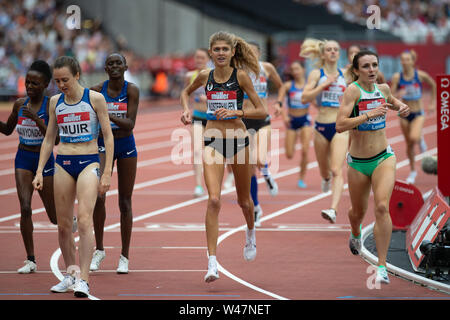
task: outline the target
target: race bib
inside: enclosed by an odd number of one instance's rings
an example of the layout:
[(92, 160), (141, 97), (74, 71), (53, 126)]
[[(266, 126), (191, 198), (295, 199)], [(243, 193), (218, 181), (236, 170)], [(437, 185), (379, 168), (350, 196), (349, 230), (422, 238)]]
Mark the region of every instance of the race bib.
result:
[(420, 98), (421, 96), (421, 89), (419, 84), (417, 83), (409, 85), (404, 85), (400, 87), (401, 89), (405, 90), (405, 93), (403, 97), (401, 98), (408, 100), (415, 100)]
[[(362, 124), (358, 126), (358, 130), (363, 131), (369, 131), (378, 130), (384, 128), (385, 128), (385, 119), (386, 119), (385, 115), (377, 117), (373, 118), (372, 118), (366, 121)], [(372, 110), (376, 108), (380, 105), (385, 102), (384, 99), (379, 99), (377, 100), (360, 101), (358, 105), (359, 109), (359, 115), (363, 115)]]
[(62, 142), (69, 142), (73, 143), (84, 142), (92, 140), (92, 127), (90, 124), (90, 112), (79, 112), (75, 113), (61, 114), (57, 116), (57, 121), (59, 128), (59, 132)]
[(345, 87), (337, 85), (332, 84), (322, 91), (322, 104), (325, 105), (339, 106), (340, 100), (341, 96), (342, 97), (345, 90)]
[(39, 145), (43, 142), (44, 137), (38, 127), (34, 120), (32, 120), (26, 117), (20, 116), (17, 123), (16, 130), (19, 135), (21, 144), (30, 145)]
[(235, 91), (207, 91), (207, 114), (213, 114), (217, 109), (224, 108), (230, 110), (237, 110), (237, 95)]
[[(125, 102), (109, 102), (108, 104), (107, 102), (108, 113), (118, 118), (125, 119), (127, 115), (127, 103)], [(111, 129), (117, 129), (120, 127), (115, 124), (116, 123), (111, 122)]]

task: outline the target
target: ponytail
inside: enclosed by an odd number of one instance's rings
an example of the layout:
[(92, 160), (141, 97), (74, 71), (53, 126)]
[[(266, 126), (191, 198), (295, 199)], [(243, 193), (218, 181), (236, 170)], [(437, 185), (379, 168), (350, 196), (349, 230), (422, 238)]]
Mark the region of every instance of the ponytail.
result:
[(209, 48), (211, 49), (214, 43), (218, 41), (224, 41), (228, 44), (235, 49), (235, 54), (231, 60), (230, 65), (235, 68), (240, 68), (252, 72), (256, 75), (258, 75), (260, 71), (258, 60), (250, 45), (243, 39), (230, 33), (222, 31), (212, 34), (209, 41)]
[(325, 45), (329, 42), (337, 42), (333, 40), (321, 40), (310, 38), (306, 38), (302, 44), (299, 56), (304, 58), (308, 58), (313, 60), (317, 60), (314, 65), (318, 68), (322, 68), (325, 62), (322, 56), (324, 52)]

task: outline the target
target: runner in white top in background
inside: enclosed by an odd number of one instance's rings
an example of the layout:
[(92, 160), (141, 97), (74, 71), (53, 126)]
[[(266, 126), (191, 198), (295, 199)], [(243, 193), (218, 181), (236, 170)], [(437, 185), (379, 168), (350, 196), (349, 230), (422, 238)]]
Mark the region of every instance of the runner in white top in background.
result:
[[(269, 115), (264, 119), (246, 119), (244, 116), (243, 121), (250, 134), (250, 140), (252, 154), (251, 155), (252, 163), (257, 163), (253, 167), (253, 174), (251, 180), (251, 195), (254, 203), (255, 217), (255, 224), (258, 228), (261, 224), (260, 219), (263, 213), (262, 209), (259, 203), (258, 196), (258, 186), (256, 172), (256, 167), (260, 170), (266, 182), (270, 195), (275, 196), (278, 192), (278, 185), (271, 175), (267, 158), (271, 133), (271, 116)], [(282, 81), (275, 68), (271, 63), (259, 61), (260, 72), (259, 75), (250, 74), (255, 90), (265, 106), (267, 112), (268, 85), (268, 81), (272, 82), (277, 90), (282, 86)], [(260, 48), (258, 44), (254, 42), (249, 42), (250, 46), (259, 59), (261, 55)], [(251, 107), (253, 106), (247, 95), (244, 93), (244, 107)]]
[(331, 189), (332, 194), (331, 205), (328, 209), (322, 210), (321, 214), (323, 218), (335, 224), (338, 205), (342, 194), (344, 181), (343, 172), (343, 167), (348, 146), (349, 140), (349, 132), (337, 133), (335, 126), (336, 119), (342, 97), (346, 88), (346, 81), (342, 71), (337, 65), (339, 59), (340, 47), (336, 41), (332, 40), (321, 41), (314, 39), (306, 39), (301, 46), (300, 57), (317, 59), (316, 68), (310, 72), (302, 96), (302, 103), (312, 102), (315, 98), (319, 110), (315, 122), (314, 146), (317, 160), (322, 180), (322, 191), (327, 192)]

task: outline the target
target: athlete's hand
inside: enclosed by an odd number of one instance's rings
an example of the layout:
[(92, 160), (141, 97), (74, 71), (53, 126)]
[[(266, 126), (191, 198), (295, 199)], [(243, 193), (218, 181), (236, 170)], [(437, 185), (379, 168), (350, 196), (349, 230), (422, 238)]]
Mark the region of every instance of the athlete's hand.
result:
[(278, 102), (275, 102), (273, 105), (273, 106), (275, 110), (274, 114), (275, 116), (276, 117), (277, 117), (282, 114), (282, 108)]
[(287, 116), (283, 118), (284, 123), (287, 129), (291, 128), (290, 127), (290, 124), (291, 120), (289, 115), (287, 115)]
[(398, 113), (399, 116), (402, 117), (407, 117), (409, 115), (410, 111), (409, 106), (403, 103), (402, 103), (399, 108)]
[(37, 114), (30, 108), (29, 104), (26, 106), (22, 107), (22, 112), (23, 116), (24, 116), (30, 119), (35, 120), (39, 118)]
[(191, 113), (188, 111), (184, 111), (181, 117), (181, 120), (184, 125), (191, 124), (192, 122)]
[(370, 118), (374, 118), (378, 117), (383, 116), (387, 113), (389, 107), (392, 107), (392, 104), (386, 103), (382, 103), (384, 104), (381, 104), (377, 107), (369, 112), (367, 112), (368, 117)]
[(236, 110), (231, 110), (223, 108), (220, 108), (216, 110), (214, 114), (218, 120), (222, 120), (226, 118), (233, 117), (238, 117)]
[(325, 82), (323, 83), (324, 87), (325, 88), (326, 88), (332, 84), (333, 83), (337, 81), (339, 74), (337, 75), (327, 76), (327, 78)]
[(37, 172), (32, 182), (32, 184), (35, 190), (39, 190), (38, 191), (43, 189), (43, 177), (42, 173), (39, 173)]
[(111, 175), (107, 174), (102, 174), (98, 188), (98, 192), (102, 195), (106, 193), (109, 189), (110, 187)]

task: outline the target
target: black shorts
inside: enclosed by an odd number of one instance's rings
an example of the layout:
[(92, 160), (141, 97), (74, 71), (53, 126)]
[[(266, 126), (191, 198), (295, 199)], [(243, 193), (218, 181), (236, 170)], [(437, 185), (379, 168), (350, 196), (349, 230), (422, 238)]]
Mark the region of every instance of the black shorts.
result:
[(242, 120), (246, 127), (249, 132), (249, 133), (253, 134), (260, 130), (262, 128), (266, 126), (270, 125), (271, 121), (270, 122), (271, 117), (269, 116), (268, 116), (264, 119), (251, 119), (243, 118)]
[(205, 137), (204, 139), (205, 147), (209, 146), (214, 149), (221, 153), (225, 158), (229, 158), (235, 156), (239, 151), (243, 149), (249, 145), (249, 137), (242, 138), (226, 139), (211, 137)]
[(193, 123), (197, 123), (201, 124), (205, 129), (208, 120), (199, 118), (194, 116), (193, 119)]

